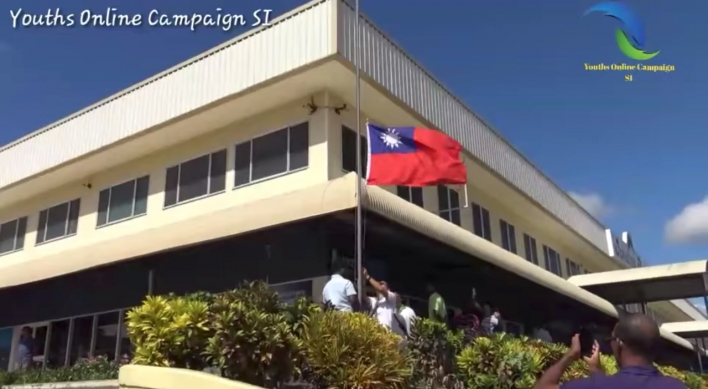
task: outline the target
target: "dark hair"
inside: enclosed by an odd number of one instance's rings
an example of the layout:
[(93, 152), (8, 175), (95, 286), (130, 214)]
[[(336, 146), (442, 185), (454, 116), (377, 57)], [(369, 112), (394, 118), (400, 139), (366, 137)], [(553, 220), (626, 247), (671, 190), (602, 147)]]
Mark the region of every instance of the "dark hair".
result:
[(28, 326), (24, 326), (21, 331), (22, 332), (31, 332), (32, 330), (32, 328)]
[(630, 350), (639, 356), (647, 359), (652, 360), (658, 348), (660, 337), (659, 327), (653, 319), (645, 315), (639, 314), (632, 313), (621, 316), (615, 328), (614, 336), (619, 340)]

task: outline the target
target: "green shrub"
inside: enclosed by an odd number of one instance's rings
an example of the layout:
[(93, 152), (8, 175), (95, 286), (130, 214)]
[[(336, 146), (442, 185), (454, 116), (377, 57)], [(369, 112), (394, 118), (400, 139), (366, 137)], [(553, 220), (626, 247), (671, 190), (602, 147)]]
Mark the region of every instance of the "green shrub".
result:
[(302, 338), (305, 355), (307, 359), (309, 374), (308, 378), (317, 388), (376, 389), (399, 389), (404, 387), (410, 377), (411, 369), (410, 359), (405, 352), (401, 352), (400, 338), (380, 325), (373, 317), (360, 313), (345, 313), (333, 311), (327, 311), (310, 317), (305, 323)]
[(408, 343), (408, 347), (413, 363), (413, 371), (412, 384), (417, 387), (430, 388), (454, 388), (458, 383), (455, 374), (455, 359), (462, 346), (464, 335), (461, 331), (451, 331), (445, 324), (419, 317), (412, 329)]
[(208, 340), (212, 332), (209, 326), (209, 304), (201, 299), (194, 296), (181, 297), (171, 296), (149, 296), (141, 305), (127, 312), (127, 332), (135, 348), (132, 362), (136, 364), (194, 369), (201, 370), (207, 367), (203, 354)]
[(464, 348), (459, 355), (457, 361), (460, 378), (465, 384), (467, 389), (525, 389), (532, 388), (544, 365), (543, 357), (533, 348), (529, 346), (529, 341), (525, 338), (514, 338), (504, 334), (497, 334), (491, 337), (477, 337), (472, 344)]
[(106, 360), (108, 359), (102, 358), (81, 360), (71, 367), (65, 367), (57, 368), (20, 370), (11, 372), (0, 371), (0, 386), (13, 385), (21, 385), (41, 383), (51, 383), (85, 381), (113, 380), (118, 378), (119, 364)]
[(220, 370), (223, 377), (242, 381), (251, 384), (269, 388), (276, 386), (292, 377), (301, 344), (288, 324), (286, 312), (277, 295), (263, 282), (244, 283), (240, 288), (215, 296), (211, 309), (210, 320), (212, 335), (206, 348), (206, 353), (209, 362)]

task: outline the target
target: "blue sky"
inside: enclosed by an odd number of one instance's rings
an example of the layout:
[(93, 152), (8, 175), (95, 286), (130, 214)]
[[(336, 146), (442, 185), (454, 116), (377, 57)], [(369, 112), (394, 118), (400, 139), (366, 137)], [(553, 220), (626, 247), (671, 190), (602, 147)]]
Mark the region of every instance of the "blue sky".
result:
[[(691, 204), (702, 202), (708, 194), (705, 168), (708, 164), (708, 115), (700, 113), (705, 109), (708, 86), (708, 53), (705, 48), (707, 1), (627, 0), (646, 24), (648, 49), (662, 51), (650, 64), (674, 64), (676, 72), (665, 74), (634, 74), (634, 82), (623, 82), (624, 72), (584, 72), (583, 64), (635, 62), (624, 58), (613, 41), (617, 22), (599, 14), (582, 17), (583, 12), (597, 1), (525, 0), (452, 0), (384, 1), (362, 0), (361, 9), (443, 82), (505, 136), (564, 189), (578, 194), (587, 207), (617, 232), (631, 231), (637, 251), (650, 263), (664, 263), (707, 257), (708, 203), (689, 208), (673, 224), (672, 243), (665, 236), (666, 224)], [(11, 9), (40, 14), (58, 7), (66, 14), (91, 9), (100, 12), (110, 6), (127, 13), (145, 13), (154, 7), (165, 13), (212, 13), (217, 6), (233, 13), (249, 13), (258, 8), (272, 8), (277, 15), (303, 2), (299, 0), (148, 0), (92, 0), (34, 1), (4, 0), (0, 36), (0, 143), (5, 144), (245, 31), (241, 28), (228, 32), (205, 28), (196, 32), (171, 28), (12, 28)]]

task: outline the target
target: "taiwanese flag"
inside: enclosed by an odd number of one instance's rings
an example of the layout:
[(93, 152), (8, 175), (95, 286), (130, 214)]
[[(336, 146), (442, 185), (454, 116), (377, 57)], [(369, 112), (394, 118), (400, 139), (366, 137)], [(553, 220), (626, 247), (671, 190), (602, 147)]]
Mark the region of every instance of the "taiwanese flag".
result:
[(368, 152), (367, 183), (373, 185), (395, 185), (419, 187), (442, 184), (463, 184), (467, 182), (467, 175), (466, 168), (461, 158), (462, 146), (455, 140), (436, 130), (413, 127), (383, 127), (367, 122), (368, 140)]

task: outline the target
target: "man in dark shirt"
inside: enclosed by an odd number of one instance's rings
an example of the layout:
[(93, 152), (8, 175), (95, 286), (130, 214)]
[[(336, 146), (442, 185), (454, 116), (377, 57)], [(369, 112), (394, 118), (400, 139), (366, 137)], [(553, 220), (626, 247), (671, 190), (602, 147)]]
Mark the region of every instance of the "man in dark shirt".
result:
[(591, 373), (590, 377), (569, 381), (561, 386), (559, 382), (564, 372), (573, 362), (581, 357), (580, 337), (576, 334), (572, 340), (570, 349), (562, 359), (546, 371), (536, 384), (535, 389), (683, 389), (687, 387), (679, 380), (662, 375), (653, 365), (654, 354), (660, 341), (660, 333), (657, 324), (647, 316), (639, 314), (628, 314), (620, 319), (613, 331), (610, 341), (612, 350), (619, 367), (618, 373), (611, 376), (606, 376), (600, 364), (599, 344), (595, 343), (591, 356), (583, 358), (588, 365)]

